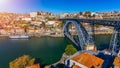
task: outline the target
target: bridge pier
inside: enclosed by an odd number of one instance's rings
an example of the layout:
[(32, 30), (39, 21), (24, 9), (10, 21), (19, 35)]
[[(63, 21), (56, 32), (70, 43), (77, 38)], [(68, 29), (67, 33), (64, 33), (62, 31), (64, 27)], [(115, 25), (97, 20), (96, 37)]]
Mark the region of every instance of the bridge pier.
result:
[(90, 24), (90, 28), (89, 37), (89, 43), (95, 44), (94, 40), (95, 42), (95, 34), (94, 23), (91, 22)]

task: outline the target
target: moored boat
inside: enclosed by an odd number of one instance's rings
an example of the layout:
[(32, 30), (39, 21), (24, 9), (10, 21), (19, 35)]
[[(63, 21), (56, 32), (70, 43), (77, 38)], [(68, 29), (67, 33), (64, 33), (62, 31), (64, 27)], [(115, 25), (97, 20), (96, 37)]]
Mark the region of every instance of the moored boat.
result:
[(14, 36), (9, 36), (10, 39), (29, 39), (30, 37), (31, 36), (23, 35), (16, 35)]

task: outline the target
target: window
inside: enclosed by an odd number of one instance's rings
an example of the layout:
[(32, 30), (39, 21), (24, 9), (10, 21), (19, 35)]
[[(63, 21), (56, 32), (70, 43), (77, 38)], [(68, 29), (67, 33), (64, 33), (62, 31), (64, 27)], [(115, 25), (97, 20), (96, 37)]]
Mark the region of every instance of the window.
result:
[(101, 64), (97, 64), (97, 67), (101, 66), (99, 65)]

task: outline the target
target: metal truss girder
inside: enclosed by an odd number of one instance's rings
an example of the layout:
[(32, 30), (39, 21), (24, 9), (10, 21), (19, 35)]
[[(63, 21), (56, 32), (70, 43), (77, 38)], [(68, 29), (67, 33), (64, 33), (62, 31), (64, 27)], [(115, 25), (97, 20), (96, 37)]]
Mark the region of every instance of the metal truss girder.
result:
[[(64, 31), (64, 35), (72, 41), (76, 46), (78, 50), (84, 50), (84, 45), (87, 44), (88, 44), (89, 36), (89, 35), (86, 30), (81, 23), (75, 20), (67, 20), (64, 26), (64, 30), (62, 31)], [(70, 33), (69, 30), (69, 25), (72, 24), (75, 26), (75, 27), (78, 34), (78, 37), (79, 41), (76, 41)]]
[(120, 28), (119, 27), (115, 27), (114, 30), (110, 43), (109, 50), (110, 52), (111, 50), (112, 54), (116, 56), (120, 49)]

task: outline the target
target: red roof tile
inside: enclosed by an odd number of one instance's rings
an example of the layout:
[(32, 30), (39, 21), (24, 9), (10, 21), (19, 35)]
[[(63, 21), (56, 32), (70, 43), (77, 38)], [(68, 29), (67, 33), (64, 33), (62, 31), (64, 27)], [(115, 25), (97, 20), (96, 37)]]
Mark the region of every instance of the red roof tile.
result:
[(96, 68), (101, 68), (101, 67), (103, 63), (105, 61), (93, 55), (86, 52), (85, 52), (83, 53), (82, 53), (72, 58), (72, 60), (73, 60), (89, 68), (93, 67), (94, 66)]

